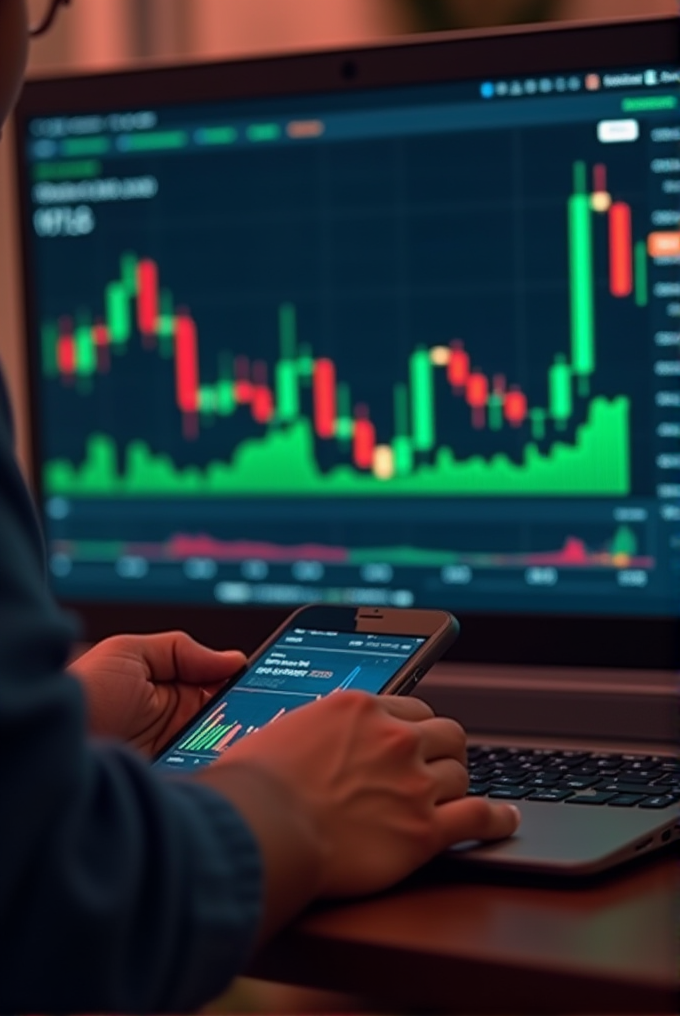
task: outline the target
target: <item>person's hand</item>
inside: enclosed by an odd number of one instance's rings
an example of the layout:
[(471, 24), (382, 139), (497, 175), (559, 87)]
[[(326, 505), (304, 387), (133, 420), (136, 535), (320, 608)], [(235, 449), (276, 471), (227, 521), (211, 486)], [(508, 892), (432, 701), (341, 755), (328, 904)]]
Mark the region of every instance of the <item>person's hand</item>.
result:
[(354, 895), (385, 889), (454, 842), (503, 838), (514, 833), (520, 818), (516, 808), (479, 798), (464, 798), (468, 787), (464, 730), (451, 719), (436, 717), (427, 705), (418, 699), (374, 696), (347, 690), (293, 711), (228, 749), (223, 758), (194, 777), (228, 797), (241, 812), (260, 844), (266, 875), (268, 905), (264, 936), (315, 898)]
[(170, 632), (145, 636), (121, 635), (106, 639), (77, 659), (69, 668), (81, 681), (85, 690), (88, 709), (88, 728), (92, 734), (124, 740), (148, 756), (153, 755), (231, 678), (245, 665), (245, 656), (239, 651), (213, 651), (197, 643), (183, 632)]

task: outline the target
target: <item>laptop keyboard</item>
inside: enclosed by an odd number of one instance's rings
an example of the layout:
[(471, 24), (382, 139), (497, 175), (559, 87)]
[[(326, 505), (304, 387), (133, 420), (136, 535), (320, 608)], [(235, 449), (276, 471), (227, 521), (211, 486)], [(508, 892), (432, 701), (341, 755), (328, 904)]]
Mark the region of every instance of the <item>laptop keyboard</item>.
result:
[(511, 800), (526, 800), (627, 808), (662, 809), (680, 801), (680, 760), (664, 756), (650, 755), (597, 753), (582, 751), (471, 746), (468, 750), (468, 765), (470, 780), (469, 795)]

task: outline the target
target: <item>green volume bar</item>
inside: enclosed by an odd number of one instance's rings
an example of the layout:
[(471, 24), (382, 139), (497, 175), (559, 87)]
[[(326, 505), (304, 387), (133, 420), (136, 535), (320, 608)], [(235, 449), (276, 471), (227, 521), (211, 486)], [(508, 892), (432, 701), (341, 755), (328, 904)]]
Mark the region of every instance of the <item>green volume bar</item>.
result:
[(563, 355), (558, 355), (549, 370), (550, 415), (557, 423), (562, 428), (572, 415), (573, 408), (571, 374), (571, 369)]
[(75, 359), (76, 373), (80, 376), (88, 376), (96, 372), (97, 360), (92, 331), (91, 327), (87, 324), (79, 324), (75, 331)]
[(586, 191), (586, 167), (584, 162), (577, 162), (574, 167), (574, 193), (568, 201), (568, 219), (570, 266), (572, 369), (577, 376), (586, 377), (593, 372), (595, 364), (594, 307), (592, 233), (590, 199)]
[(649, 296), (648, 291), (648, 271), (647, 248), (645, 240), (636, 242), (634, 251), (635, 265), (635, 302), (638, 307), (643, 307), (647, 305)]
[(110, 339), (113, 345), (125, 343), (129, 339), (131, 328), (131, 318), (129, 296), (128, 290), (124, 282), (112, 282), (107, 285), (105, 293), (106, 320), (109, 331)]
[(299, 415), (299, 385), (296, 358), (297, 347), (296, 334), (296, 318), (294, 305), (289, 304), (282, 304), (279, 310), (279, 323), (281, 358), (276, 367), (275, 378), (277, 409), (278, 419), (283, 422), (289, 422), (296, 419)]
[[(119, 469), (115, 442), (103, 434), (95, 434), (87, 439), (85, 459), (80, 466), (64, 459), (50, 462), (44, 472), (44, 488), (49, 495), (112, 496), (239, 496), (426, 496), (477, 495), (616, 496), (630, 493), (629, 400), (623, 397), (612, 400), (593, 398), (587, 420), (577, 428), (575, 443), (557, 442), (543, 455), (535, 444), (528, 444), (519, 463), (500, 453), (487, 462), (480, 457), (458, 461), (448, 447), (440, 448), (432, 463), (418, 465), (408, 475), (395, 475), (388, 483), (371, 475), (362, 475), (345, 465), (323, 473), (316, 463), (313, 427), (306, 419), (299, 419), (285, 428), (271, 428), (266, 437), (243, 441), (230, 462), (214, 461), (203, 468), (192, 465), (178, 468), (169, 456), (156, 454), (140, 440), (129, 443)], [(531, 418), (535, 440), (539, 440), (542, 418), (533, 410)]]
[(416, 451), (430, 451), (435, 445), (435, 435), (434, 396), (433, 373), (429, 352), (426, 348), (419, 348), (412, 355), (410, 359), (410, 374), (412, 409), (413, 435), (413, 446)]

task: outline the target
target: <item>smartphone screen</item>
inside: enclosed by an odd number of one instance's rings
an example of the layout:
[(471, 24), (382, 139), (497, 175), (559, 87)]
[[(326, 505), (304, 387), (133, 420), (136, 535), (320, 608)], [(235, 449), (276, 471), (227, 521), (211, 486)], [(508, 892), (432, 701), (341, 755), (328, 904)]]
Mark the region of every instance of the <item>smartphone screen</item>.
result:
[(273, 722), (293, 709), (327, 695), (352, 688), (373, 693), (379, 693), (426, 641), (425, 637), (345, 632), (292, 627), (283, 631), (280, 636), (251, 666), (235, 684), (214, 700), (208, 712), (157, 758), (154, 765), (177, 772), (187, 772), (212, 762), (239, 739)]

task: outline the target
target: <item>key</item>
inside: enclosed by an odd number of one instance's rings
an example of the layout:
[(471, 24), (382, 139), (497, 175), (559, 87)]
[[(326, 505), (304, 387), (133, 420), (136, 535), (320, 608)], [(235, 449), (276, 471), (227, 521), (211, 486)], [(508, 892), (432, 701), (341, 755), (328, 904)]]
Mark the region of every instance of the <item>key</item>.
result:
[(641, 808), (652, 809), (661, 809), (669, 806), (676, 802), (678, 798), (674, 795), (662, 795), (664, 796), (649, 797), (644, 800), (640, 805)]
[(567, 798), (570, 792), (558, 789), (548, 788), (542, 788), (532, 792), (526, 799), (530, 801), (561, 801)]
[(566, 799), (566, 803), (594, 805), (599, 805), (607, 803), (615, 796), (613, 793), (597, 792), (577, 793)]
[(659, 779), (655, 781), (655, 785), (662, 785), (671, 784), (673, 785), (680, 784), (680, 774), (668, 773)]
[(559, 781), (559, 776), (551, 776), (543, 775), (541, 776), (536, 776), (524, 782), (524, 786), (540, 788), (553, 788)]
[(643, 795), (635, 794), (619, 794), (608, 802), (609, 806), (626, 807), (632, 807), (637, 805), (646, 799)]
[(601, 791), (628, 794), (658, 795), (660, 791), (658, 787), (652, 785), (633, 783), (621, 780), (607, 780), (598, 782), (596, 789)]
[(559, 785), (562, 788), (574, 791), (587, 789), (598, 783), (598, 777), (573, 777), (569, 776), (560, 780)]
[(520, 799), (526, 796), (529, 792), (528, 788), (513, 786), (504, 786), (502, 787), (495, 787), (489, 792), (488, 797), (491, 798), (514, 799)]
[(627, 769), (625, 770), (620, 770), (616, 775), (622, 780), (633, 783), (634, 782), (647, 783), (661, 774), (655, 770), (631, 770)]

